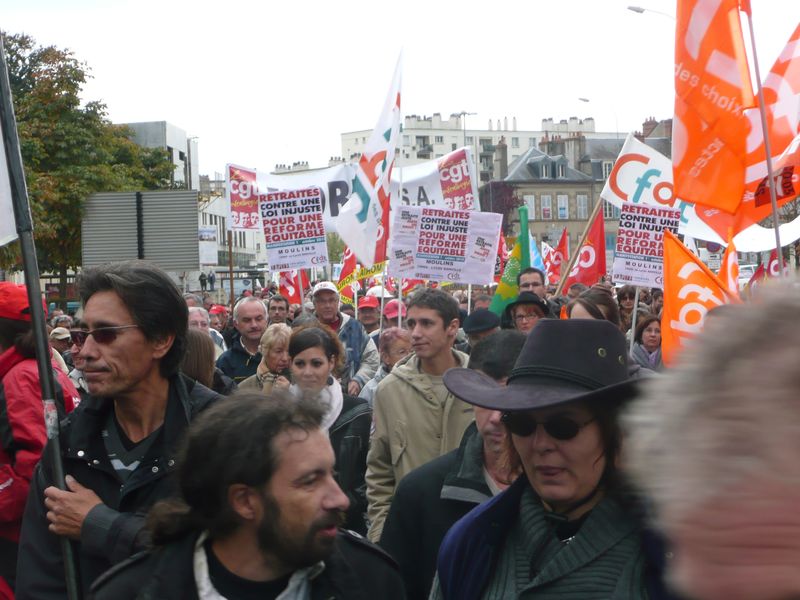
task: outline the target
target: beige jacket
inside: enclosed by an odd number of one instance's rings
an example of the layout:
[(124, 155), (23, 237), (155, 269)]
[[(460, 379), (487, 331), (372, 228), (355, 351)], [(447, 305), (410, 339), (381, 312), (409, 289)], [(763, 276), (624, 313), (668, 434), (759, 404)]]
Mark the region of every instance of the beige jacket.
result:
[[(379, 540), (395, 489), (400, 480), (412, 470), (458, 447), (464, 432), (474, 418), (472, 406), (448, 394), (443, 405), (438, 401), (434, 393), (428, 376), (420, 371), (418, 358), (413, 354), (399, 362), (379, 384), (374, 396), (373, 427), (367, 459), (366, 483), (370, 526), (368, 537), (375, 542)], [(469, 356), (459, 351), (453, 350), (460, 366), (466, 367)]]

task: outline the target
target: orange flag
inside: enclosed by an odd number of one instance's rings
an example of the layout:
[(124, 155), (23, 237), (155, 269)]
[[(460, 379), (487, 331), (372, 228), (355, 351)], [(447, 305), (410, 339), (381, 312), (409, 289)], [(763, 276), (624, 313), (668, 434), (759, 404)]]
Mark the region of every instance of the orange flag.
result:
[(737, 254), (733, 240), (733, 236), (729, 234), (728, 241), (728, 245), (722, 259), (718, 276), (720, 280), (724, 283), (729, 293), (736, 298), (740, 298), (738, 280), (739, 275), (738, 260)]
[[(603, 211), (599, 210), (590, 228), (585, 242), (578, 250), (579, 255), (562, 288), (565, 292), (573, 283), (582, 283), (588, 286), (595, 285), (606, 272), (606, 263), (605, 240)], [(561, 241), (567, 241), (563, 235)]]
[(687, 340), (693, 337), (702, 330), (704, 319), (709, 309), (728, 303), (739, 302), (738, 297), (731, 295), (723, 282), (669, 231), (664, 231), (664, 303), (661, 321), (662, 339), (662, 357), (666, 365), (673, 364), (676, 356)]
[(674, 78), (676, 95), (673, 128), (673, 151), (674, 191), (677, 196), (687, 201), (735, 213), (741, 203), (744, 192), (746, 144), (751, 127), (744, 110), (757, 105), (751, 84), (739, 17), (740, 0), (679, 0), (677, 7)]
[[(798, 116), (800, 112), (800, 26), (799, 24), (763, 82), (767, 124), (773, 157), (774, 175), (779, 206), (796, 197), (800, 190), (800, 183), (794, 175), (800, 168), (800, 128)], [(742, 203), (734, 216), (709, 207), (697, 206), (696, 213), (723, 238), (731, 227), (734, 235), (754, 223), (758, 223), (771, 214), (769, 193), (766, 183), (766, 152), (760, 115), (757, 107), (744, 110), (752, 128), (746, 142), (745, 189)]]

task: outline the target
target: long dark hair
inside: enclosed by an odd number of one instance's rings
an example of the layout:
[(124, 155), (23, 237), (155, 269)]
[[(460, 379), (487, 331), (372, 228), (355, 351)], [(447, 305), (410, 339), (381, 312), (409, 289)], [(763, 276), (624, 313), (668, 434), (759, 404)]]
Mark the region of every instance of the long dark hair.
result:
[(283, 431), (294, 430), (309, 432), (320, 427), (324, 410), (321, 404), (309, 398), (295, 398), (285, 391), (275, 391), (270, 396), (270, 401), (265, 403), (263, 393), (237, 392), (203, 412), (191, 425), (177, 457), (177, 480), (180, 497), (157, 503), (148, 514), (147, 525), (155, 545), (164, 545), (193, 531), (208, 530), (212, 537), (224, 537), (239, 527), (240, 519), (228, 502), (227, 494), (230, 486), (237, 483), (255, 487), (264, 487), (280, 465), (280, 455), (274, 445), (275, 438)]
[(13, 347), (21, 355), (26, 358), (32, 358), (36, 356), (36, 352), (34, 336), (31, 323), (30, 322), (4, 318), (0, 318), (0, 345), (4, 350)]

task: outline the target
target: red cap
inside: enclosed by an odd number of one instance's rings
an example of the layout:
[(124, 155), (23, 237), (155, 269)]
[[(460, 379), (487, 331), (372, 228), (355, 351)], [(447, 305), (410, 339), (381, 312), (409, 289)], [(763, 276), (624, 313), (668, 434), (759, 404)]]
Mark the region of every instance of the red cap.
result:
[(0, 282), (0, 318), (4, 318), (12, 320), (31, 322), (31, 317), (26, 286), (20, 285), (9, 282)]
[(226, 314), (228, 309), (224, 306), (215, 304), (216, 305), (212, 305), (208, 312), (210, 313), (208, 314)]
[(380, 303), (378, 298), (374, 296), (365, 296), (358, 300), (358, 309), (365, 308), (378, 308)]
[(388, 319), (396, 319), (398, 315), (398, 306), (399, 304), (401, 316), (405, 317), (407, 312), (404, 304), (400, 303), (397, 299), (393, 299), (386, 303), (384, 307), (383, 315)]

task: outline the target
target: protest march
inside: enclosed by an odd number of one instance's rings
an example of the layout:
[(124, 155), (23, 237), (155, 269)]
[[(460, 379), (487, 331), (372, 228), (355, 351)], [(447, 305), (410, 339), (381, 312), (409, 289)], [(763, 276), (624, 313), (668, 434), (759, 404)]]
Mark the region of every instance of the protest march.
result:
[[(308, 11), (332, 27), (349, 14), (349, 61), (309, 64), (289, 42), (270, 55), (271, 36), (342, 48), (311, 28), (310, 18), (230, 8), (241, 39), (217, 48), (226, 57), (226, 87), (208, 94), (227, 111), (202, 117), (220, 121), (235, 144), (213, 177), (198, 173), (198, 139), (168, 122), (111, 123), (106, 105), (82, 98), (88, 68), (74, 54), (6, 30), (0, 40), (0, 600), (97, 599), (451, 600), (506, 599), (752, 600), (800, 598), (800, 385), (794, 360), (800, 334), (800, 11), (793, 4), (778, 17), (792, 28), (776, 56), (760, 55), (759, 15), (778, 8), (763, 0), (675, 0), (673, 14), (631, 5), (627, 12), (660, 18), (675, 33), (669, 119), (648, 118), (638, 131), (597, 132), (593, 118), (543, 119), (541, 132), (489, 118), (487, 129), (467, 128), (468, 111), (427, 117), (403, 112), (435, 97), (434, 86), (461, 90), (458, 66), (472, 55), (456, 46), (423, 62), (415, 43), (395, 54), (400, 20), (381, 23), (381, 42), (392, 48), (391, 60), (354, 34), (363, 22), (348, 5), (336, 16)], [(245, 95), (305, 107), (313, 90), (318, 112), (341, 128), (342, 152), (317, 169), (304, 161), (267, 167), (270, 152), (323, 143), (315, 114), (293, 127), (291, 143), (275, 134), (293, 115), (244, 111), (253, 129), (235, 129)], [(372, 127), (357, 131), (336, 108), (341, 94)], [(539, 76), (535, 89), (501, 88), (533, 105), (551, 87)], [(256, 69), (243, 60), (252, 37), (264, 47)], [(436, 86), (421, 85), (421, 72), (436, 68)], [(627, 46), (629, 54), (655, 53), (657, 33), (652, 48)], [(155, 70), (144, 51), (137, 65)], [(327, 87), (331, 70), (343, 88)], [(625, 70), (621, 57), (608, 70)], [(120, 42), (105, 38), (110, 54)]]

